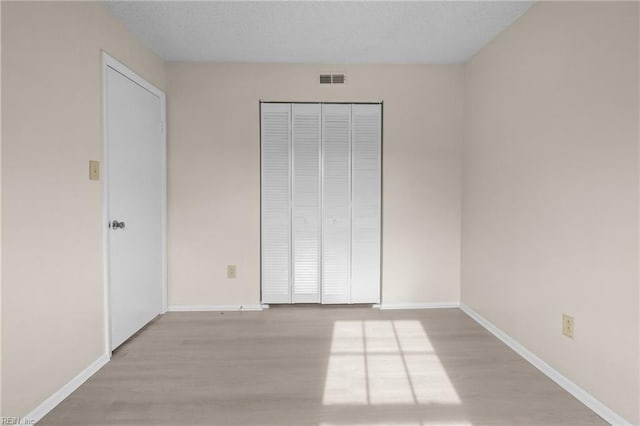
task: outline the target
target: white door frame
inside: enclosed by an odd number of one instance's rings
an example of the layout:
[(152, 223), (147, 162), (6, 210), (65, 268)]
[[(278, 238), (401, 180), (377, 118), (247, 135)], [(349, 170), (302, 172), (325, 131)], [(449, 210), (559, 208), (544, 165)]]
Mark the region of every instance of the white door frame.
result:
[(102, 122), (103, 130), (102, 153), (102, 191), (103, 263), (104, 303), (104, 320), (105, 352), (110, 357), (112, 351), (111, 347), (110, 278), (109, 274), (110, 262), (109, 250), (110, 244), (109, 213), (109, 190), (108, 157), (109, 149), (108, 142), (107, 73), (109, 67), (113, 69), (160, 98), (162, 124), (161, 135), (161, 153), (162, 199), (161, 203), (162, 209), (161, 215), (162, 219), (162, 302), (161, 313), (167, 313), (167, 202), (166, 167), (166, 98), (165, 93), (153, 85), (119, 61), (102, 50)]

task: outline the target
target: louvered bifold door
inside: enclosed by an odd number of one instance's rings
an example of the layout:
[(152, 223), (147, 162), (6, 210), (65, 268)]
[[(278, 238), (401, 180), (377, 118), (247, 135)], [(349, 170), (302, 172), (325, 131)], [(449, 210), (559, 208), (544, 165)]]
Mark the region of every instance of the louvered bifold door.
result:
[(322, 104), (322, 265), (322, 303), (350, 303), (350, 171), (351, 105), (345, 104)]
[(351, 303), (380, 303), (380, 297), (381, 195), (381, 104), (361, 104), (352, 106), (352, 233), (351, 262)]
[(290, 171), (291, 133), (290, 118), (291, 106), (287, 104), (270, 104), (264, 103), (261, 107), (261, 142), (262, 162), (261, 166), (262, 174), (261, 214), (262, 286), (262, 302), (267, 303), (291, 303), (291, 240)]
[(292, 184), (293, 218), (292, 225), (293, 239), (292, 257), (293, 265), (293, 291), (292, 298), (294, 303), (320, 303), (320, 122), (320, 104), (292, 104), (292, 165), (293, 175)]

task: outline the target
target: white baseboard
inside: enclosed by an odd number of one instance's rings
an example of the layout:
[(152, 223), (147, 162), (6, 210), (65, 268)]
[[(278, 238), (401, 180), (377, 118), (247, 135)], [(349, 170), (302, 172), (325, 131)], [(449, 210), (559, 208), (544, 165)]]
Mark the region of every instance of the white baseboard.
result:
[(49, 397), (28, 414), (21, 419), (22, 423), (18, 424), (32, 424), (39, 421), (54, 408), (85, 382), (109, 361), (111, 357), (107, 354), (104, 354), (57, 391)]
[(167, 309), (171, 312), (192, 312), (215, 311), (260, 311), (264, 309), (262, 305), (258, 304), (246, 304), (242, 305), (238, 304), (239, 305), (169, 305)]
[(533, 353), (464, 303), (460, 303), (460, 309), (526, 360), (560, 386), (609, 423), (616, 426), (624, 426), (631, 425), (631, 423), (618, 414), (567, 378)]
[(428, 309), (451, 308), (459, 308), (459, 303), (455, 302), (436, 302), (434, 303), (416, 303), (394, 304), (383, 303), (378, 306), (373, 306), (383, 310), (395, 310), (418, 309)]

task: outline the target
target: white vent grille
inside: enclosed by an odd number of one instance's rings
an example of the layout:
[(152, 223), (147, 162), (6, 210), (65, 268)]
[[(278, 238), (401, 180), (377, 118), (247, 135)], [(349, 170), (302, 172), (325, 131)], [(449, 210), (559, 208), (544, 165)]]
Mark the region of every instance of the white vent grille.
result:
[(345, 78), (344, 74), (333, 74), (332, 77), (332, 84), (344, 84), (345, 80)]
[(319, 82), (323, 85), (328, 84), (326, 85), (339, 84), (344, 84), (345, 82), (345, 75), (343, 74), (320, 74)]

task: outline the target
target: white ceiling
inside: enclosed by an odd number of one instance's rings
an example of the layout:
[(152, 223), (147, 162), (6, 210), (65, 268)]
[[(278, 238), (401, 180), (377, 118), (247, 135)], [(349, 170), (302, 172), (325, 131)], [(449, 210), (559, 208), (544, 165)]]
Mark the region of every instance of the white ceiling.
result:
[(465, 2), (448, 0), (415, 2), (393, 1), (366, 1), (346, 2), (324, 1), (260, 1), (256, 2), (234, 1), (103, 1), (104, 6), (131, 31), (160, 56), (169, 61), (329, 63), (431, 63), (438, 64), (463, 63), (519, 17), (532, 5), (533, 1), (477, 1)]

